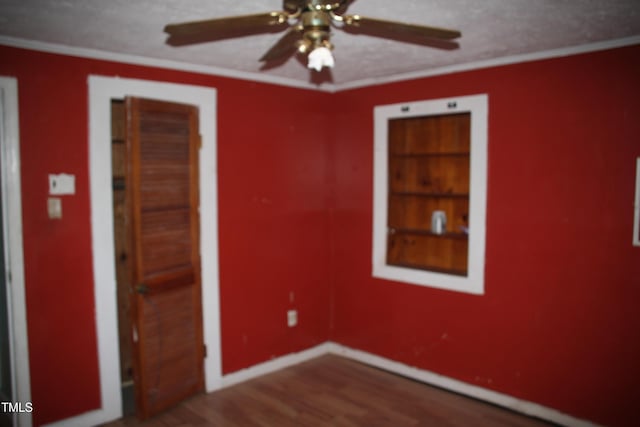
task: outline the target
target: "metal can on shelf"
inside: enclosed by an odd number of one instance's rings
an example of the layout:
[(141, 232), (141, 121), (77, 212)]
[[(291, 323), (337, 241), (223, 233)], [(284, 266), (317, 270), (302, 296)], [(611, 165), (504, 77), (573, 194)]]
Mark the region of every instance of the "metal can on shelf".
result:
[(431, 219), (431, 232), (435, 234), (444, 234), (446, 231), (446, 221), (447, 221), (445, 212), (441, 210), (433, 211)]

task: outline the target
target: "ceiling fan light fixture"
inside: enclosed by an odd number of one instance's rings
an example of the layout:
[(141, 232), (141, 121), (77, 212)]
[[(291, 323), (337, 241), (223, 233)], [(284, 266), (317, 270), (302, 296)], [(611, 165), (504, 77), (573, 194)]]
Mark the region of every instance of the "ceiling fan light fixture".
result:
[(335, 60), (329, 48), (322, 46), (317, 47), (310, 52), (308, 56), (308, 68), (313, 69), (320, 73), (323, 67), (333, 68), (335, 64)]
[(179, 46), (263, 32), (272, 32), (273, 26), (277, 30), (288, 28), (287, 32), (260, 58), (260, 62), (286, 61), (288, 57), (297, 52), (308, 57), (307, 67), (320, 72), (324, 67), (334, 68), (335, 60), (331, 52), (333, 46), (330, 41), (332, 27), (354, 33), (370, 35), (446, 49), (454, 49), (460, 46), (451, 40), (461, 37), (460, 31), (363, 17), (359, 15), (346, 15), (347, 8), (354, 0), (283, 0), (283, 11), (188, 22), (167, 25), (164, 30), (169, 36), (166, 43), (175, 46)]

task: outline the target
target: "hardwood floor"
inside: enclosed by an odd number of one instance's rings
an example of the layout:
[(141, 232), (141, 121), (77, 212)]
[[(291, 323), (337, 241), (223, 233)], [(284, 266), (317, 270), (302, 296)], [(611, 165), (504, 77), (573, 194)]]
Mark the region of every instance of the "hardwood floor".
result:
[(495, 427), (506, 426), (537, 427), (553, 425), (389, 373), (335, 355), (326, 355), (298, 365), (242, 383), (210, 394), (201, 394), (185, 401), (176, 407), (145, 422), (140, 422), (134, 418), (127, 418), (105, 425), (105, 427), (131, 427), (136, 426), (159, 427), (179, 426), (186, 427), (216, 426), (223, 427), (249, 427), (328, 426), (345, 427), (364, 426), (368, 427), (441, 426), (488, 426)]

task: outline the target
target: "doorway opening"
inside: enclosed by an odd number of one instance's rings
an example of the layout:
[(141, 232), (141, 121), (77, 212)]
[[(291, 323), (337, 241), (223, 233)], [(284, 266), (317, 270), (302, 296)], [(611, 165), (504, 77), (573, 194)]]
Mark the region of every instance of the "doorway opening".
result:
[(199, 165), (200, 235), (199, 243), (202, 260), (201, 271), (202, 315), (203, 340), (209, 351), (204, 362), (204, 374), (205, 390), (209, 392), (220, 388), (222, 384), (218, 264), (217, 210), (216, 89), (205, 87), (113, 77), (89, 76), (89, 144), (92, 247), (101, 396), (102, 404), (100, 409), (64, 421), (80, 425), (96, 425), (122, 417), (122, 387), (119, 351), (118, 318), (116, 286), (112, 182), (111, 121), (111, 99), (124, 99), (129, 96), (193, 105), (199, 109), (199, 132), (202, 137)]
[[(2, 256), (2, 284), (0, 291), (0, 315), (2, 319), (0, 343), (0, 395), (2, 401), (27, 402), (31, 401), (27, 324), (26, 319), (22, 227), (20, 154), (18, 108), (18, 83), (16, 78), (0, 76), (0, 174), (1, 218), (0, 225), (2, 229), (0, 258)], [(0, 425), (17, 425), (30, 427), (32, 423), (31, 413), (0, 414)]]
[(128, 281), (131, 276), (131, 262), (129, 242), (127, 234), (127, 212), (125, 188), (126, 153), (125, 134), (126, 121), (124, 99), (111, 99), (111, 141), (112, 163), (112, 184), (114, 235), (117, 299), (120, 366), (120, 374), (123, 416), (135, 415), (135, 405), (131, 340), (130, 336), (132, 329)]

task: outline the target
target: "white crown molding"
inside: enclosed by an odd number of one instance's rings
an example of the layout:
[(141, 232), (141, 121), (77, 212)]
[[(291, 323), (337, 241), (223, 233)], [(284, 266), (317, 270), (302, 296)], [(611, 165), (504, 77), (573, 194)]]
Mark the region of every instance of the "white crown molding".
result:
[(341, 84), (324, 84), (320, 86), (295, 79), (275, 76), (266, 74), (233, 70), (210, 66), (117, 53), (93, 49), (82, 48), (10, 37), (0, 36), (0, 45), (93, 59), (111, 61), (191, 72), (251, 81), (317, 91), (333, 93), (348, 90), (397, 82), (417, 79), (473, 70), (568, 56), (640, 44), (640, 36), (634, 36), (625, 38), (518, 55), (509, 56), (481, 61), (477, 61), (456, 65), (377, 78), (362, 79)]
[(95, 49), (84, 48), (4, 36), (0, 36), (0, 45), (27, 49), (42, 52), (58, 54), (84, 58), (116, 62), (182, 71), (257, 82), (290, 87), (327, 92), (334, 92), (332, 84), (317, 85), (295, 79), (258, 73), (235, 70), (197, 64), (154, 58), (129, 54), (125, 54)]
[(568, 56), (635, 45), (640, 44), (640, 35), (631, 37), (556, 49), (496, 58), (483, 61), (478, 61), (426, 70), (400, 74), (386, 77), (365, 79), (341, 84), (334, 85), (335, 92), (391, 83), (417, 79), (480, 69), (528, 62)]

